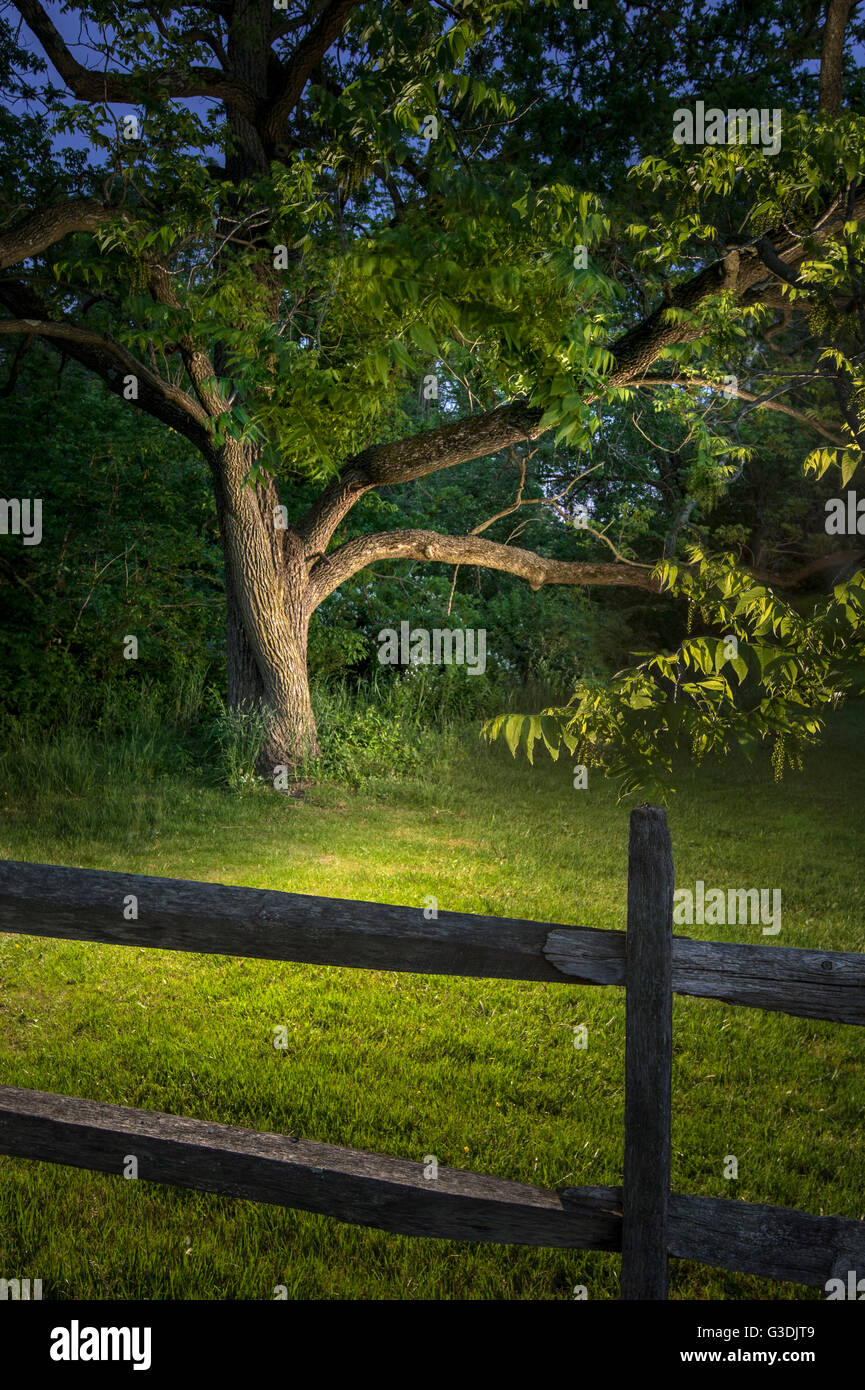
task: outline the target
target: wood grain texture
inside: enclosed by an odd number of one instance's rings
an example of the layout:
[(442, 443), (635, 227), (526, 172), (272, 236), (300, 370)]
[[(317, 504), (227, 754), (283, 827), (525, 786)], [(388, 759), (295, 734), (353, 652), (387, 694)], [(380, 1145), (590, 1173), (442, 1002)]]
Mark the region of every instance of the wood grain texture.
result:
[[(116, 944), (373, 969), (597, 985), (625, 985), (625, 932), (444, 912), (428, 923), (421, 909), (56, 866), (0, 861), (0, 931)], [(673, 992), (837, 1022), (865, 1025), (865, 955), (755, 944), (726, 944), (673, 936)], [(129, 893), (138, 899), (139, 920), (125, 921), (122, 904)]]
[(865, 1026), (865, 955), (761, 944), (728, 944), (673, 937), (673, 978), (675, 991), (752, 1007), (782, 1011), (793, 1015)]
[[(621, 1249), (622, 1189), (618, 1187), (560, 1188), (553, 1192), (464, 1171), (440, 1168), (437, 1180), (425, 1180), (421, 1163), (188, 1118), (11, 1087), (0, 1087), (0, 1153), (119, 1175), (130, 1152), (139, 1158), (139, 1180), (217, 1193), (321, 1213), (341, 1220), (413, 1236), (571, 1248), (615, 1250)], [(851, 1269), (865, 1271), (865, 1222), (733, 1200), (671, 1194), (669, 1210), (669, 1254), (716, 1267), (823, 1288), (828, 1277)]]
[[(416, 908), (136, 875), (0, 860), (0, 931), (146, 947), (361, 968), (480, 977), (564, 982), (563, 974), (543, 953), (550, 932), (556, 930), (581, 938), (586, 961), (591, 961), (595, 945), (601, 960), (606, 959), (608, 933), (585, 928), (555, 928), (552, 924), (440, 911), (437, 920), (425, 920), (421, 904)], [(138, 920), (124, 920), (124, 900), (131, 894), (137, 899)]]
[(666, 1300), (668, 1273), (668, 1216), (671, 1164), (672, 970), (673, 861), (670, 834), (662, 808), (647, 806), (634, 809), (630, 818), (627, 937), (625, 971), (626, 1001), (623, 1209), (621, 1295), (623, 1300)]
[(737, 1272), (823, 1288), (835, 1269), (858, 1269), (865, 1274), (865, 1222), (838, 1217), (813, 1215), (797, 1210), (735, 1200), (673, 1194), (670, 1201), (669, 1224), (669, 1254)]
[[(728, 1003), (860, 1026), (865, 1025), (865, 954), (766, 945), (711, 942), (673, 936), (673, 989), (675, 993), (720, 1000)], [(622, 939), (606, 943), (604, 960), (591, 940), (588, 945), (580, 938), (571, 939), (568, 930), (557, 929), (549, 935), (544, 954), (562, 973), (604, 984), (624, 984), (624, 934), (607, 932), (606, 937)]]
[(435, 1179), (425, 1179), (423, 1163), (170, 1115), (9, 1087), (0, 1087), (0, 1152), (121, 1175), (127, 1154), (138, 1158), (138, 1179), (278, 1204), (406, 1235), (499, 1243), (612, 1250), (619, 1247), (619, 1215), (605, 1210), (605, 1189), (589, 1189), (564, 1197), (555, 1192), (441, 1166)]

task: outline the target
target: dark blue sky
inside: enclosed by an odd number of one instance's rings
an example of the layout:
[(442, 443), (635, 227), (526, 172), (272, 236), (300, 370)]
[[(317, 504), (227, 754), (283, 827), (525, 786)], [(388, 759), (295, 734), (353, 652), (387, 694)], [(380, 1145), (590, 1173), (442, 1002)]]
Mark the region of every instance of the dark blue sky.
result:
[[(43, 5), (73, 55), (83, 64), (91, 67), (95, 55), (87, 43), (87, 36), (78, 12), (63, 11), (59, 0), (43, 0)], [(22, 46), (31, 52), (37, 53), (48, 62), (49, 73), (53, 83), (61, 88), (65, 85), (46, 56), (40, 44), (24, 22), (20, 20), (19, 39)], [(202, 116), (218, 103), (206, 98), (184, 99), (184, 106)], [(81, 150), (87, 148), (86, 138), (77, 133), (65, 133), (57, 139), (59, 145)], [(106, 103), (117, 117), (134, 110), (129, 103)], [(858, 63), (865, 64), (865, 46), (858, 44), (852, 50)], [(820, 66), (818, 60), (808, 60), (802, 65), (815, 74)], [(10, 8), (7, 12), (15, 29), (15, 12)], [(21, 103), (10, 103), (13, 110), (20, 109)], [(208, 154), (218, 157), (218, 151), (209, 149)], [(854, 15), (860, 6), (855, 2), (852, 7)]]

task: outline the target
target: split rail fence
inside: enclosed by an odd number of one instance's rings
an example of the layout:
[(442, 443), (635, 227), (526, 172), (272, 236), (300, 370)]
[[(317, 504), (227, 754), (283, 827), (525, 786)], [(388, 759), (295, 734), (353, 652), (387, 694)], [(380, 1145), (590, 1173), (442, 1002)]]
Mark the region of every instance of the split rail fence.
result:
[[(541, 1188), (443, 1167), (428, 1181), (422, 1163), (188, 1118), (0, 1085), (0, 1152), (4, 1154), (120, 1175), (129, 1153), (137, 1155), (140, 1179), (267, 1202), (410, 1236), (621, 1252), (621, 1297), (627, 1300), (667, 1298), (669, 1255), (733, 1271), (824, 1288), (829, 1278), (865, 1271), (865, 1222), (772, 1206), (670, 1192), (672, 995), (677, 993), (845, 1024), (865, 1025), (865, 955), (763, 945), (710, 943), (672, 935), (673, 865), (669, 831), (663, 810), (649, 806), (632, 811), (630, 825), (627, 933), (445, 912), (432, 922), (412, 908), (46, 865), (0, 861), (0, 931), (113, 944), (357, 968), (626, 988), (624, 1159), (622, 1187)], [(137, 920), (125, 920), (123, 909), (131, 894), (137, 901)]]

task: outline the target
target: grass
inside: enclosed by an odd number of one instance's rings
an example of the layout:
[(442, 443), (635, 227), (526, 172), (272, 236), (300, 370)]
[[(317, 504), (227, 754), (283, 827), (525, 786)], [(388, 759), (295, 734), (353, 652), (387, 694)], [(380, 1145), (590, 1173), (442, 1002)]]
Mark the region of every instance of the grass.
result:
[[(340, 970), (0, 935), (0, 1065), (5, 1083), (192, 1116), (423, 1160), (548, 1186), (617, 1183), (621, 1180), (624, 1016), (622, 991)], [(422, 906), (434, 894), (441, 908), (613, 928), (625, 926), (627, 811), (601, 779), (575, 791), (569, 763), (512, 761), (506, 751), (467, 744), (448, 766), (431, 756), (412, 781), (371, 777), (359, 791), (322, 783), (300, 800), (255, 787), (233, 792), (211, 784), (196, 766), (168, 773), (156, 739), (91, 741), (72, 730), (47, 747), (7, 744), (3, 765), (0, 856)], [(340, 1225), (328, 1218), (0, 1157), (0, 1275), (42, 1279), (45, 1298), (270, 1299), (280, 1283), (294, 1299), (570, 1299), (580, 1283), (592, 1299), (618, 1297), (618, 1256), (425, 1241)], [(772, 1203), (855, 1218), (865, 1217), (862, 1030), (678, 998), (674, 1018), (673, 1186), (678, 1191)], [(685, 770), (669, 813), (679, 885), (781, 887), (784, 925), (771, 939), (754, 927), (688, 927), (690, 936), (865, 951), (860, 873), (865, 710), (839, 715), (803, 772), (774, 785), (767, 765)], [(672, 1261), (674, 1298), (820, 1299), (822, 1293)], [(738, 1158), (738, 1181), (723, 1177), (727, 1154)], [(574, 1027), (588, 1027), (588, 1049), (573, 1047)], [(288, 1027), (288, 1049), (272, 1046), (276, 1026)]]

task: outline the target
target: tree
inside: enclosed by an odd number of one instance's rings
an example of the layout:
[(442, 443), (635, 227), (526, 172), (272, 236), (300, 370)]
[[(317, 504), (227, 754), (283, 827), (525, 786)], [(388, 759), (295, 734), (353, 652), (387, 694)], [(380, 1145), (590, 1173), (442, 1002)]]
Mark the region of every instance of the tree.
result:
[[(865, 691), (865, 518), (852, 491), (842, 498), (814, 499), (806, 511), (826, 535), (813, 537), (814, 551), (804, 563), (781, 574), (761, 571), (762, 525), (751, 542), (758, 562), (745, 569), (736, 553), (714, 553), (701, 542), (685, 547), (690, 564), (664, 563), (656, 572), (664, 587), (688, 600), (688, 636), (672, 651), (641, 652), (644, 660), (603, 687), (583, 679), (567, 705), (529, 716), (500, 716), (485, 727), (488, 737), (504, 736), (513, 753), (522, 744), (530, 758), (539, 740), (556, 758), (563, 744), (581, 760), (601, 765), (621, 779), (624, 792), (644, 790), (661, 799), (670, 792), (675, 752), (687, 749), (695, 759), (769, 741), (777, 777), (787, 763), (800, 766), (803, 748), (820, 740), (826, 714), (846, 696)], [(648, 159), (642, 167), (676, 211), (634, 229), (655, 264), (670, 263), (724, 221), (712, 207), (712, 195), (722, 194), (749, 228), (748, 239), (727, 236), (728, 244), (753, 246), (777, 276), (776, 294), (760, 292), (761, 305), (780, 313), (763, 342), (780, 334), (782, 360), (774, 372), (757, 372), (783, 382), (809, 385), (810, 409), (797, 410), (772, 398), (759, 401), (733, 375), (730, 396), (752, 402), (731, 421), (734, 439), (710, 431), (696, 414), (686, 412), (693, 428), (736, 480), (753, 452), (739, 428), (753, 404), (763, 404), (817, 428), (836, 447), (811, 450), (804, 471), (821, 478), (837, 466), (842, 489), (855, 478), (865, 442), (865, 292), (860, 193), (863, 159), (861, 115), (841, 117), (843, 39), (849, 5), (828, 4), (822, 34), (817, 121), (796, 117), (797, 175), (812, 198), (825, 196), (828, 150), (833, 147), (844, 171), (835, 205), (845, 213), (844, 227), (794, 266), (777, 260), (761, 229), (779, 222), (778, 189), (791, 178), (788, 168), (776, 180), (749, 176), (745, 206), (739, 202), (736, 175), (743, 166), (719, 149), (683, 169), (676, 161)], [(711, 411), (710, 388), (719, 381), (680, 357), (676, 383), (704, 389), (699, 411)], [(777, 589), (796, 589), (835, 574), (829, 595), (784, 597)], [(749, 332), (744, 369), (750, 371), (755, 358), (753, 336)], [(838, 425), (827, 420), (823, 411), (833, 397)], [(786, 478), (787, 505), (802, 483)], [(852, 537), (842, 549), (828, 542), (832, 534)], [(694, 508), (692, 492), (675, 532)], [(703, 632), (691, 628), (698, 616)]]
[[(76, 8), (102, 61), (88, 67), (36, 0), (16, 0), (21, 17), (62, 80), (65, 91), (33, 84), (41, 64), (5, 37), (3, 52), (14, 96), (47, 103), (55, 131), (72, 133), (79, 147), (57, 152), (45, 116), (5, 117), (0, 250), (1, 337), (41, 338), (103, 380), (109, 390), (193, 443), (211, 471), (225, 559), (229, 704), (266, 706), (271, 720), (261, 767), (300, 762), (318, 746), (306, 670), (310, 616), (347, 580), (373, 564), (399, 560), (489, 568), (545, 584), (623, 586), (655, 593), (658, 577), (624, 557), (555, 559), (472, 532), (458, 536), (420, 527), (350, 534), (349, 516), (365, 496), (555, 434), (562, 448), (590, 447), (606, 419), (639, 387), (702, 389), (692, 370), (694, 346), (707, 337), (714, 351), (704, 377), (716, 384), (725, 341), (786, 300), (780, 293), (822, 245), (829, 260), (865, 210), (855, 166), (860, 128), (837, 121), (847, 6), (833, 0), (826, 26), (820, 96), (826, 116), (774, 164), (754, 146), (654, 162), (655, 184), (670, 182), (680, 206), (658, 211), (672, 229), (646, 254), (620, 203), (608, 212), (594, 193), (520, 169), (502, 133), (518, 127), (517, 106), (477, 64), (525, 8), (516, 3), (364, 5), (348, 0), (275, 8), (266, 0), (209, 0), (197, 5), (99, 3)], [(709, 225), (695, 205), (761, 205), (757, 236)], [(413, 427), (405, 399), (421, 385), (440, 407), (426, 428)], [(859, 447), (855, 380), (847, 374), (843, 442)], [(653, 364), (676, 353), (679, 371), (652, 377)]]
[[(179, 698), (184, 687), (203, 686), (219, 672), (224, 633), (221, 561), (212, 491), (193, 447), (175, 442), (167, 468), (165, 428), (103, 391), (99, 381), (72, 362), (59, 366), (56, 356), (36, 343), (20, 364), (13, 391), (3, 405), (4, 430), (0, 439), (0, 495), (42, 499), (47, 524), (39, 544), (24, 546), (16, 535), (0, 536), (0, 667), (6, 672), (0, 699), (4, 708), (48, 722), (114, 687), (117, 700), (132, 693), (127, 677), (133, 667), (143, 681)], [(142, 644), (138, 660), (123, 659), (129, 634)]]

